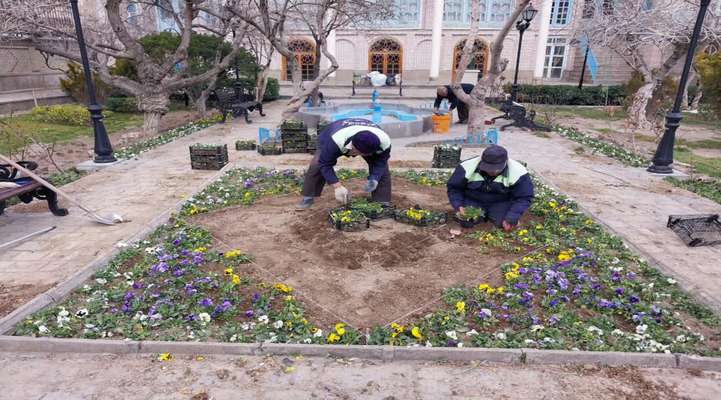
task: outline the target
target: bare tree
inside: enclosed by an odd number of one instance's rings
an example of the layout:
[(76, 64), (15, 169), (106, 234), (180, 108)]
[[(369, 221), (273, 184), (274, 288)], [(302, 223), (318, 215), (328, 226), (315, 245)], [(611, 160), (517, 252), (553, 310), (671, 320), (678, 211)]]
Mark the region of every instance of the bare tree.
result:
[[(223, 58), (217, 57), (214, 65), (203, 73), (189, 76), (185, 74), (191, 35), (194, 31), (227, 37), (232, 17), (227, 12), (210, 7), (208, 0), (183, 0), (181, 10), (174, 9), (170, 0), (144, 0), (134, 1), (137, 5), (170, 15), (180, 37), (180, 43), (177, 48), (161, 60), (152, 57), (141, 44), (140, 37), (144, 32), (125, 18), (124, 0), (104, 0), (105, 15), (95, 15), (96, 22), (86, 25), (89, 55), (92, 66), (104, 82), (136, 97), (139, 110), (144, 113), (143, 130), (148, 133), (157, 133), (161, 116), (168, 112), (169, 95), (190, 86), (210, 81), (229, 65), (239, 51), (239, 40), (233, 43), (233, 50)], [(67, 15), (68, 11), (67, 1), (51, 0), (32, 2), (21, 0), (2, 0), (1, 6), (4, 15), (13, 21), (13, 32), (31, 42), (35, 48), (43, 52), (76, 61), (81, 60), (71, 25), (59, 24), (52, 18), (38, 18), (38, 2), (56, 14)], [(114, 75), (110, 71), (113, 62), (122, 59), (129, 60), (136, 66), (137, 78)], [(211, 26), (197, 19), (201, 10), (217, 17), (217, 24)], [(2, 6), (12, 3), (10, 8)]]
[(469, 107), (468, 135), (482, 131), (485, 119), (484, 113), (485, 99), (492, 94), (498, 80), (507, 67), (508, 61), (502, 57), (504, 42), (513, 26), (525, 8), (530, 4), (531, 0), (520, 0), (516, 3), (516, 7), (495, 37), (491, 46), (489, 71), (475, 86), (471, 94), (466, 94), (462, 89), (460, 84), (473, 53), (473, 46), (477, 38), (480, 24), (480, 0), (472, 0), (471, 25), (469, 33), (465, 40), (465, 43), (460, 61), (452, 78), (451, 87), (455, 95)]
[(249, 29), (243, 44), (244, 48), (252, 54), (259, 69), (256, 79), (256, 100), (262, 103), (267, 87), (269, 69), (275, 49), (265, 36), (254, 30)]
[[(634, 95), (629, 108), (629, 119), (632, 126), (638, 129), (652, 129), (655, 124), (649, 120), (648, 111), (650, 101), (660, 83), (674, 73), (687, 54), (692, 31), (698, 10), (698, 0), (655, 0), (651, 2), (644, 0), (626, 0), (622, 1), (598, 0), (588, 0), (583, 11), (584, 22), (576, 25), (576, 35), (586, 36), (592, 45), (610, 49), (623, 59), (628, 65), (642, 77), (643, 83)], [(702, 33), (700, 49), (707, 43), (717, 41), (721, 30), (718, 4), (706, 19)]]

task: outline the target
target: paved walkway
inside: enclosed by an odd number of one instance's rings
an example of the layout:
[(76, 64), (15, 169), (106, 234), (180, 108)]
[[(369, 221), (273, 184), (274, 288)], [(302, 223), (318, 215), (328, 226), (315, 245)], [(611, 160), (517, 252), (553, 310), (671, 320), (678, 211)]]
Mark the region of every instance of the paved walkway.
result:
[[(193, 171), (189, 167), (187, 146), (195, 142), (232, 144), (239, 138), (256, 138), (258, 127), (272, 127), (280, 122), (281, 101), (268, 106), (268, 118), (255, 117), (256, 123), (249, 126), (242, 122), (215, 126), (144, 154), (138, 159), (125, 162), (84, 178), (66, 187), (67, 191), (100, 213), (115, 211), (132, 218), (132, 222), (109, 227), (96, 224), (85, 218), (78, 209), (70, 207), (71, 215), (63, 218), (53, 217), (38, 204), (29, 208), (43, 212), (27, 213), (28, 206), (12, 209), (0, 219), (0, 237), (9, 240), (54, 224), (57, 230), (7, 250), (0, 250), (0, 283), (9, 286), (24, 284), (50, 284), (63, 281), (85, 265), (108, 254), (118, 242), (127, 241), (217, 175), (214, 171)], [(563, 138), (546, 139), (524, 132), (501, 133), (501, 143), (509, 148), (512, 157), (524, 160), (550, 183), (576, 200), (599, 220), (620, 235), (692, 293), (721, 311), (721, 272), (718, 268), (721, 255), (721, 247), (687, 248), (665, 225), (668, 215), (720, 212), (721, 206), (685, 191), (676, 189), (641, 169), (626, 168), (614, 161), (600, 156), (578, 155), (573, 151), (578, 145)], [(428, 167), (432, 156), (432, 147), (403, 147), (411, 142), (465, 135), (465, 126), (454, 125), (449, 136), (431, 135), (394, 141), (393, 167)], [(231, 162), (236, 166), (265, 166), (283, 168), (304, 167), (309, 159), (308, 155), (261, 156), (254, 152), (230, 152)], [(347, 167), (364, 167), (363, 160), (348, 160), (338, 164)], [(479, 148), (464, 149), (464, 158), (481, 153)], [(408, 104), (419, 104), (423, 101), (409, 101)]]
[(2, 399), (76, 400), (85, 399), (199, 400), (342, 399), (412, 400), (421, 399), (534, 399), (583, 400), (618, 399), (713, 399), (721, 390), (721, 373), (679, 370), (618, 368), (493, 365), (484, 363), (389, 362), (317, 358), (278, 357), (182, 356), (167, 362), (156, 362), (151, 356), (59, 355), (0, 353)]

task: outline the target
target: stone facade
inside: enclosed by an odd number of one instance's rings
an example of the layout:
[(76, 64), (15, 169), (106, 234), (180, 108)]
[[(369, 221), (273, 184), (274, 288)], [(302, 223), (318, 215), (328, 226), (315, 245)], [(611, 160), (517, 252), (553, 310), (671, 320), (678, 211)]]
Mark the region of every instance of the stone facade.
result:
[[(395, 0), (399, 8), (404, 13), (412, 15), (410, 21), (391, 21), (378, 28), (348, 29), (337, 31), (329, 39), (329, 48), (335, 55), (341, 66), (329, 83), (348, 84), (355, 73), (362, 74), (371, 72), (370, 47), (379, 39), (392, 39), (401, 46), (401, 74), (404, 81), (414, 83), (449, 82), (453, 69), (455, 47), (464, 40), (468, 32), (468, 22), (470, 11), (470, 0), (463, 5), (463, 0)], [(518, 80), (524, 83), (547, 84), (569, 84), (579, 80), (583, 63), (585, 47), (573, 40), (573, 28), (575, 23), (583, 23), (582, 15), (583, 0), (536, 0), (535, 7), (540, 11), (523, 37)], [(591, 49), (591, 57), (598, 67), (593, 72), (587, 67), (585, 82), (592, 84), (608, 84), (625, 82), (630, 78), (631, 70), (618, 56), (604, 49)], [(488, 46), (498, 32), (501, 23), (511, 12), (515, 2), (511, 0), (483, 0), (486, 7), (480, 30), (480, 39)], [(515, 27), (506, 39), (502, 55), (510, 61), (505, 74), (506, 79), (513, 79), (519, 35)], [(282, 56), (276, 55), (271, 66), (273, 76), (285, 80), (285, 64)], [(434, 25), (440, 32), (436, 50), (439, 55), (438, 71), (433, 71), (432, 65), (434, 45), (433, 41)], [(553, 74), (547, 70), (547, 51), (563, 53), (555, 59), (558, 65)], [(312, 44), (311, 37), (302, 31), (292, 31), (291, 40), (306, 40)], [(477, 76), (476, 70), (468, 70), (464, 78), (464, 82), (474, 82)], [(437, 24), (436, 17), (441, 18), (443, 23)], [(465, 17), (459, 17), (459, 13), (465, 13)]]

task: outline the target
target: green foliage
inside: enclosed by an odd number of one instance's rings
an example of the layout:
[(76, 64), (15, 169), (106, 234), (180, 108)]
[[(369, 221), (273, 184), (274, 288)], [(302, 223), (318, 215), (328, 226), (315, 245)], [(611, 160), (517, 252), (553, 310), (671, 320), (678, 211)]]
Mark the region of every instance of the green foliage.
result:
[[(565, 105), (599, 106), (608, 105), (621, 105), (625, 96), (622, 86), (589, 86), (579, 90), (577, 86), (565, 85), (530, 85), (519, 85), (518, 102), (523, 103)], [(510, 93), (511, 89), (511, 84), (505, 84), (504, 90)]]
[[(31, 116), (36, 120), (42, 122), (74, 126), (90, 126), (91, 123), (89, 111), (83, 106), (75, 104), (61, 104), (63, 105), (41, 106), (35, 107), (31, 112)], [(104, 115), (108, 116), (110, 115), (107, 111)]]
[(698, 172), (716, 178), (721, 178), (721, 159), (717, 157), (706, 157), (695, 154), (688, 148), (681, 146), (677, 146), (675, 155), (677, 160), (684, 163), (693, 165), (694, 169)]
[(605, 141), (592, 137), (574, 128), (557, 127), (556, 130), (560, 135), (589, 147), (592, 149), (592, 153), (600, 153), (615, 159), (628, 166), (635, 167), (643, 167), (649, 165), (649, 160), (640, 155), (615, 144), (605, 142)]
[(135, 113), (139, 112), (136, 99), (133, 97), (109, 97), (104, 104), (106, 109), (114, 112), (131, 113)]
[(280, 89), (279, 83), (276, 78), (268, 78), (266, 89), (263, 99), (264, 102), (276, 100), (280, 97), (279, 93)]
[(703, 53), (697, 57), (696, 65), (700, 78), (703, 95), (702, 99), (717, 116), (721, 116), (721, 53), (712, 54)]
[[(60, 86), (71, 98), (80, 103), (86, 104), (88, 101), (88, 96), (86, 90), (85, 75), (81, 65), (70, 61), (67, 65), (66, 78), (60, 80)], [(93, 78), (96, 91), (97, 100), (102, 102), (110, 91), (111, 87), (103, 82), (96, 74), (93, 74)]]
[(707, 179), (693, 179), (681, 180), (674, 177), (667, 177), (665, 180), (671, 183), (675, 186), (685, 189), (707, 198), (721, 204), (721, 180)]

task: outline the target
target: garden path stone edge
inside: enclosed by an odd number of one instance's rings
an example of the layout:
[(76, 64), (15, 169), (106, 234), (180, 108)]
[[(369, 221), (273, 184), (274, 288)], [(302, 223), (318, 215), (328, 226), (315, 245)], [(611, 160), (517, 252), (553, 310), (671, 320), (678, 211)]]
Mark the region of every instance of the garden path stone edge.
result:
[(475, 361), (508, 364), (626, 366), (666, 369), (693, 369), (707, 371), (721, 371), (721, 358), (705, 357), (681, 354), (665, 354), (553, 350), (486, 348), (440, 348), (346, 345), (288, 344), (266, 343), (217, 343), (195, 342), (144, 341), (122, 340), (55, 338), (42, 338), (2, 335), (0, 339), (0, 352), (82, 353), (87, 354), (145, 354), (166, 353), (186, 355), (290, 356), (352, 358), (388, 361), (438, 361), (461, 362)]

